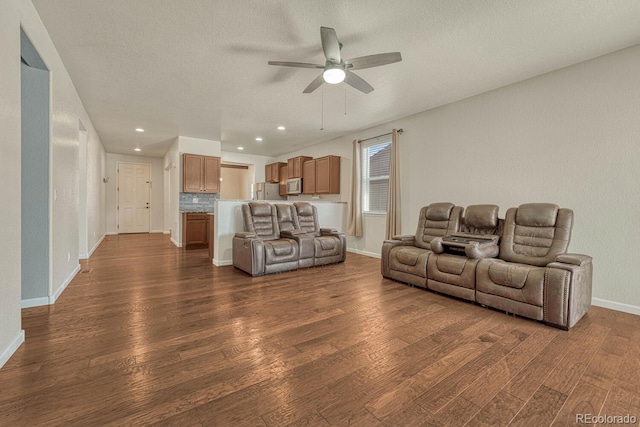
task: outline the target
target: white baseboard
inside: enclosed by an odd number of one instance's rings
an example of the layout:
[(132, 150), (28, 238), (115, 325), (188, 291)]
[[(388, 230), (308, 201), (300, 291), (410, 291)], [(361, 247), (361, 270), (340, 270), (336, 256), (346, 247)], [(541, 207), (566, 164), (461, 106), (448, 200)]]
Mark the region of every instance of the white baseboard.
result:
[(182, 245), (172, 238), (170, 240), (175, 246), (179, 248), (183, 246)]
[(25, 340), (25, 331), (21, 330), (11, 343), (0, 353), (0, 368), (2, 368), (5, 364), (17, 350), (22, 344)]
[(60, 287), (54, 294), (49, 297), (49, 304), (54, 304), (59, 297), (76, 275), (77, 275), (81, 268), (80, 264), (79, 263), (76, 267), (63, 283)]
[(167, 235), (171, 233), (170, 229), (169, 231), (163, 231), (163, 234)]
[(104, 239), (106, 235), (106, 234), (102, 236), (98, 241), (91, 249), (88, 254), (81, 254), (79, 255), (79, 259), (89, 259), (92, 255), (93, 253), (102, 242)]
[(118, 235), (118, 233), (116, 232), (106, 232), (105, 235)]
[(231, 260), (220, 261), (220, 260), (214, 258), (212, 263), (216, 266), (226, 266), (233, 265), (233, 261)]
[(164, 230), (151, 230), (150, 233), (153, 234), (164, 234)]
[(593, 305), (614, 310), (632, 314), (636, 315), (640, 315), (640, 307), (623, 303), (592, 297), (592, 303)]
[(351, 248), (347, 248), (347, 252), (355, 253), (358, 254), (374, 258), (378, 258), (379, 260), (381, 257), (381, 255), (382, 254), (365, 251), (360, 250)]
[(49, 297), (39, 297), (37, 298), (33, 298), (25, 299), (21, 300), (21, 308), (29, 308), (33, 307), (49, 305)]

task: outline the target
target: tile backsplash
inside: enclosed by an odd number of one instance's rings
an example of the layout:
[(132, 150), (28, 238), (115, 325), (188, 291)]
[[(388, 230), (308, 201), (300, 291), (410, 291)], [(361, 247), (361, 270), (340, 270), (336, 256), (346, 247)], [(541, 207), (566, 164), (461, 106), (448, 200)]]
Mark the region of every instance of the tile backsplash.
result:
[(180, 193), (180, 198), (179, 207), (180, 211), (193, 212), (213, 212), (214, 208), (214, 200), (221, 198), (219, 193), (214, 194), (206, 193)]

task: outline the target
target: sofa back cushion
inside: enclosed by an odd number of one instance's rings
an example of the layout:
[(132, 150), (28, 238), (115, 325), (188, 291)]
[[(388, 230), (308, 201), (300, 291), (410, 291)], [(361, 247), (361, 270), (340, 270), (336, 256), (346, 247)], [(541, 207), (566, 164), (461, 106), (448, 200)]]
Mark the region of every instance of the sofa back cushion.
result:
[(280, 231), (285, 231), (298, 230), (299, 228), (298, 218), (295, 207), (293, 205), (285, 204), (276, 204), (275, 206), (276, 208), (277, 220)]
[(263, 202), (252, 202), (242, 206), (242, 210), (244, 222), (244, 230), (247, 232), (252, 232), (264, 240), (274, 240), (280, 238), (280, 233), (277, 221), (276, 212), (276, 208), (271, 204)]
[(471, 205), (466, 208), (461, 229), (464, 233), (476, 234), (487, 235), (485, 234), (497, 235), (501, 234), (503, 226), (503, 221), (498, 218), (499, 207), (496, 205), (486, 204), (484, 205)]
[(506, 261), (540, 266), (544, 266), (553, 261), (556, 256), (565, 253), (568, 249), (573, 221), (573, 211), (569, 209), (563, 209), (554, 204), (542, 203), (521, 204), (518, 208), (510, 208), (506, 214), (503, 234), (500, 246), (500, 258)]
[(450, 203), (434, 203), (427, 206), (423, 207), (420, 212), (415, 238), (415, 246), (426, 249), (430, 249), (430, 243), (434, 238), (445, 236), (458, 231), (463, 208)]
[(317, 236), (319, 235), (320, 228), (318, 220), (317, 212), (317, 208), (313, 205), (307, 202), (296, 202), (294, 204), (298, 218), (299, 225), (300, 229), (306, 233)]

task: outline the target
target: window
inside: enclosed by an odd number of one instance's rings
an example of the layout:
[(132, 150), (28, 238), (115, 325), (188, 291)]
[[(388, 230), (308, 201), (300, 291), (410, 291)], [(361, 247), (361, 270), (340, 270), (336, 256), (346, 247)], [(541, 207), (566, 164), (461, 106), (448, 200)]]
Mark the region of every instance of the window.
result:
[(362, 145), (362, 175), (363, 213), (380, 213), (385, 214), (387, 211), (387, 207), (391, 153), (391, 141), (387, 139), (385, 140), (374, 140), (367, 144)]

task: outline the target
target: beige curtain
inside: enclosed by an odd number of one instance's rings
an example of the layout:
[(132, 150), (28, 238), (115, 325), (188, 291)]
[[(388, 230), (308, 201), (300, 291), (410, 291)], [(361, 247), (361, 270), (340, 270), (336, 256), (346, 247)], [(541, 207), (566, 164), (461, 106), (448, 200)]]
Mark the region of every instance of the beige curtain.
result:
[(388, 200), (386, 223), (386, 229), (385, 238), (389, 240), (392, 236), (401, 234), (401, 211), (400, 188), (399, 165), (399, 133), (397, 129), (393, 129), (392, 134), (392, 140), (389, 181)]
[(362, 217), (362, 182), (361, 175), (362, 171), (361, 162), (361, 146), (360, 141), (354, 139), (353, 146), (351, 192), (351, 197), (349, 207), (349, 221), (347, 234), (352, 236), (359, 237), (363, 236)]

